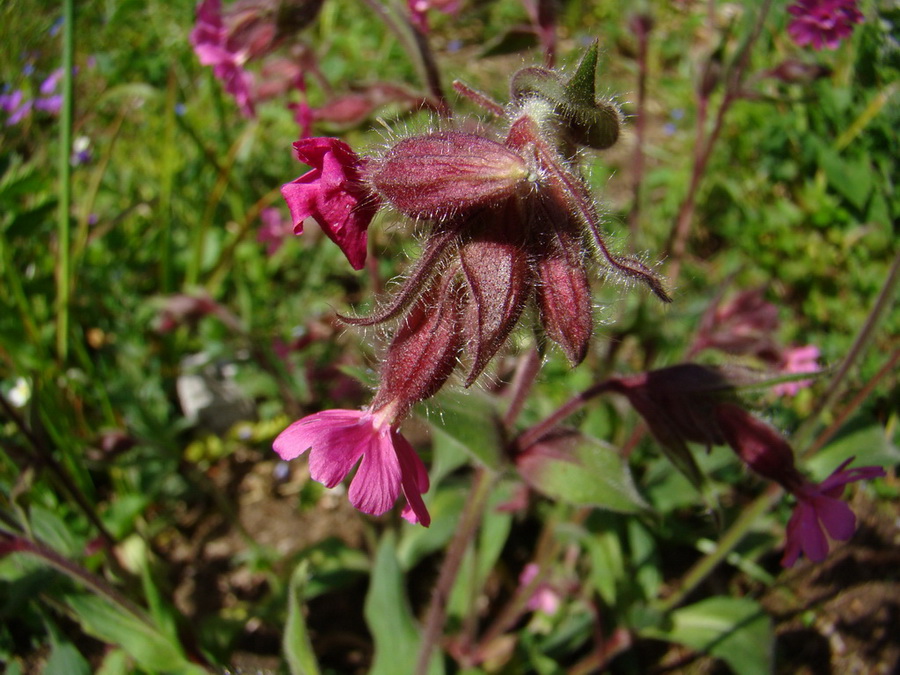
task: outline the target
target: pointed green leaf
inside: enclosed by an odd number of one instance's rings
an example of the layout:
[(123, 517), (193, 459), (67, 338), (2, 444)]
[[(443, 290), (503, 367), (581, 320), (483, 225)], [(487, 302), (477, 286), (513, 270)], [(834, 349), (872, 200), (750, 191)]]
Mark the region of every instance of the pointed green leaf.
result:
[(320, 671), (312, 646), (306, 624), (304, 613), (304, 593), (309, 567), (309, 560), (303, 560), (295, 569), (291, 577), (288, 594), (288, 615), (283, 638), (283, 650), (291, 675), (318, 675)]
[(207, 671), (187, 660), (180, 647), (166, 636), (154, 626), (101, 598), (93, 595), (70, 595), (65, 598), (65, 603), (71, 610), (84, 631), (88, 634), (110, 644), (119, 646), (129, 654), (141, 668), (151, 671), (183, 675), (207, 675)]
[(520, 472), (529, 485), (549, 497), (575, 505), (594, 506), (626, 513), (632, 513), (648, 510), (649, 506), (635, 487), (629, 467), (615, 448), (601, 441), (574, 431), (567, 431), (549, 436), (532, 446), (518, 457), (517, 464)]
[(596, 76), (598, 64), (599, 52), (598, 41), (595, 40), (583, 57), (575, 73), (567, 83), (565, 89), (567, 98), (570, 103), (576, 105), (591, 106), (595, 104), (596, 90)]
[(672, 612), (667, 625), (643, 628), (640, 633), (644, 637), (655, 638), (685, 645), (697, 651), (707, 653), (726, 662), (737, 673), (744, 675), (766, 675), (772, 671), (773, 635), (769, 618), (759, 604), (748, 598), (713, 597)]
[[(410, 673), (414, 671), (420, 646), (419, 628), (410, 610), (404, 587), (404, 579), (395, 552), (395, 536), (391, 533), (383, 537), (376, 553), (370, 585), (364, 607), (364, 616), (375, 641), (375, 656), (369, 675), (395, 675), (399, 673)], [(443, 664), (439, 654), (435, 654), (428, 672), (432, 675), (440, 675), (443, 671)]]

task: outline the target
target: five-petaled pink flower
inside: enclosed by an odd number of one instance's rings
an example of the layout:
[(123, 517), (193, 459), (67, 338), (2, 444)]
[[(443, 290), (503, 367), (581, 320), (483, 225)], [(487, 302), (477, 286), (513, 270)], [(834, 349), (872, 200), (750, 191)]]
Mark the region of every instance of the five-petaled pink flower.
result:
[(253, 76), (242, 67), (248, 56), (244, 50), (239, 50), (229, 45), (226, 28), (222, 20), (221, 0), (202, 0), (197, 9), (197, 21), (190, 35), (190, 40), (201, 64), (213, 67), (215, 76), (222, 81), (227, 92), (234, 97), (242, 113), (248, 118), (255, 115), (252, 97)]
[(811, 44), (817, 51), (823, 48), (836, 49), (842, 40), (850, 36), (853, 30), (853, 25), (863, 21), (863, 14), (858, 10), (856, 0), (799, 0), (787, 10), (795, 17), (788, 26), (788, 31), (794, 42), (801, 46)]
[(851, 456), (820, 484), (806, 482), (794, 492), (798, 502), (788, 523), (786, 534), (787, 540), (782, 565), (789, 568), (796, 562), (801, 552), (812, 561), (819, 562), (827, 557), (829, 546), (825, 533), (832, 539), (839, 541), (849, 541), (856, 528), (856, 518), (849, 506), (841, 498), (845, 487), (848, 483), (886, 476), (885, 471), (880, 467), (861, 467), (850, 469), (845, 468), (855, 459)]
[(286, 462), (310, 450), (309, 465), (312, 478), (330, 488), (342, 481), (359, 461), (359, 467), (350, 485), (349, 498), (354, 507), (365, 513), (379, 516), (392, 508), (401, 491), (408, 502), (402, 513), (403, 518), (412, 523), (430, 524), (430, 516), (420, 495), (429, 489), (429, 479), (424, 465), (410, 444), (389, 421), (387, 411), (333, 409), (313, 414), (293, 423), (274, 440), (273, 448)]
[(290, 209), (295, 234), (302, 234), (304, 219), (311, 217), (319, 224), (327, 236), (339, 246), (354, 269), (360, 270), (365, 262), (367, 247), (367, 229), (378, 209), (378, 200), (361, 182), (362, 161), (347, 144), (337, 138), (306, 138), (293, 143), (298, 159), (313, 169), (282, 188), (281, 192)]

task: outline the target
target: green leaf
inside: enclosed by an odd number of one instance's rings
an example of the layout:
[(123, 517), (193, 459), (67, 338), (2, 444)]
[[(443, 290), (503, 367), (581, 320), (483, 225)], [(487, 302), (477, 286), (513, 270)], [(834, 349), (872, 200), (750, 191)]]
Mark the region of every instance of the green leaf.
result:
[(597, 439), (572, 431), (567, 431), (547, 437), (532, 446), (517, 459), (518, 469), (529, 485), (549, 497), (580, 506), (594, 506), (624, 513), (634, 513), (649, 510), (649, 506), (635, 487), (629, 467), (615, 448)]
[(64, 520), (58, 513), (37, 504), (32, 504), (29, 510), (30, 525), (37, 539), (64, 556), (71, 557), (78, 555), (81, 548)]
[(43, 675), (91, 675), (91, 669), (88, 663), (77, 649), (69, 642), (55, 642), (52, 647), (50, 655), (43, 669)]
[(429, 500), (428, 506), (432, 519), (431, 525), (427, 528), (419, 526), (402, 527), (402, 535), (396, 552), (400, 565), (404, 570), (408, 570), (425, 557), (442, 549), (449, 541), (458, 526), (460, 516), (471, 491), (468, 486), (441, 486)]
[(126, 651), (119, 649), (114, 649), (107, 652), (95, 675), (130, 675), (135, 671)]
[(744, 675), (766, 675), (772, 671), (773, 634), (769, 619), (759, 604), (747, 598), (713, 597), (672, 612), (667, 625), (646, 627), (641, 630), (642, 636), (685, 645), (697, 651), (709, 654), (724, 661), (737, 673)]
[(471, 612), (472, 600), (482, 595), (484, 586), (490, 574), (495, 568), (501, 552), (509, 537), (512, 524), (512, 514), (497, 510), (498, 506), (511, 498), (515, 484), (508, 482), (497, 485), (490, 495), (479, 532), (476, 547), (470, 546), (462, 565), (457, 579), (451, 592), (448, 604), (448, 615), (463, 618)]
[(188, 661), (180, 647), (153, 625), (97, 596), (91, 595), (68, 595), (64, 600), (83, 629), (87, 634), (110, 644), (119, 646), (124, 650), (144, 669), (176, 675), (208, 675), (206, 670)]
[[(395, 675), (399, 673), (410, 673), (414, 671), (420, 646), (419, 628), (410, 610), (404, 588), (404, 579), (395, 552), (395, 538), (392, 532), (383, 537), (377, 550), (369, 589), (364, 606), (364, 616), (375, 641), (375, 653), (370, 675)], [(435, 654), (428, 672), (433, 675), (440, 675), (443, 671), (443, 663), (438, 654)]]
[(829, 185), (857, 209), (863, 209), (873, 189), (872, 170), (867, 161), (853, 161), (842, 157), (831, 148), (823, 145), (820, 149), (819, 161), (828, 179)]
[(283, 649), (288, 666), (292, 675), (318, 675), (320, 671), (311, 643), (304, 616), (304, 591), (309, 570), (309, 561), (303, 560), (295, 569), (291, 577), (288, 594), (288, 615), (283, 638)]
[(435, 397), (425, 418), (436, 435), (443, 436), (445, 440), (455, 443), (472, 457), (489, 468), (496, 470), (501, 464), (500, 450), (502, 446), (497, 416), (491, 400), (475, 391), (461, 392), (444, 391)]

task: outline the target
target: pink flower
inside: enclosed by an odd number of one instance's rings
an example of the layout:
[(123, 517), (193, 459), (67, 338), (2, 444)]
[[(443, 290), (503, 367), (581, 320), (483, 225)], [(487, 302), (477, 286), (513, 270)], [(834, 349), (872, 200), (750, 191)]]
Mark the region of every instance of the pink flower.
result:
[[(538, 582), (538, 584), (529, 598), (526, 605), (529, 610), (534, 611), (540, 611), (550, 616), (555, 615), (559, 609), (561, 602), (560, 594), (546, 581)], [(531, 584), (538, 575), (540, 571), (540, 567), (535, 563), (528, 563), (523, 569), (519, 577), (519, 586), (524, 588)]]
[(244, 51), (237, 50), (229, 46), (226, 29), (223, 23), (220, 0), (202, 0), (197, 9), (197, 22), (190, 35), (190, 40), (201, 64), (213, 67), (215, 76), (222, 81), (227, 92), (234, 97), (242, 113), (247, 117), (254, 117), (254, 111), (252, 95), (253, 76), (242, 67), (248, 57)]
[(299, 140), (293, 144), (298, 160), (312, 167), (312, 170), (295, 180), (282, 186), (281, 192), (290, 209), (295, 234), (302, 234), (304, 220), (311, 217), (319, 224), (327, 236), (339, 246), (355, 269), (361, 269), (365, 262), (367, 246), (367, 229), (378, 208), (378, 199), (362, 184), (360, 172), (363, 163), (348, 145), (339, 139), (319, 137)]
[(429, 32), (429, 27), (426, 14), (430, 10), (436, 10), (448, 15), (452, 15), (458, 12), (461, 4), (461, 0), (407, 0), (407, 4), (411, 15), (412, 22), (418, 29), (424, 33)]
[(796, 562), (801, 552), (812, 561), (819, 562), (825, 559), (830, 549), (826, 534), (833, 540), (848, 541), (856, 529), (856, 518), (849, 506), (841, 500), (845, 484), (885, 476), (885, 471), (880, 467), (861, 467), (847, 470), (846, 466), (854, 460), (851, 456), (820, 484), (806, 482), (794, 493), (799, 501), (787, 525), (787, 541), (782, 562), (783, 566), (790, 567)]
[(260, 219), (263, 223), (258, 232), (257, 242), (266, 244), (266, 251), (268, 256), (273, 256), (281, 247), (286, 239), (293, 231), (293, 227), (290, 221), (283, 218), (279, 209), (272, 207), (261, 210)]
[[(781, 371), (786, 374), (814, 373), (822, 370), (817, 361), (820, 355), (819, 349), (814, 344), (786, 349), (782, 354)], [(801, 389), (809, 386), (813, 380), (802, 380), (782, 383), (772, 388), (778, 395), (795, 396)]]
[(788, 32), (796, 44), (803, 46), (810, 44), (817, 50), (824, 48), (836, 49), (844, 38), (849, 37), (853, 30), (853, 25), (862, 21), (864, 17), (857, 8), (856, 0), (799, 0), (787, 10), (795, 17), (788, 26)]
[(424, 465), (410, 444), (388, 420), (387, 415), (365, 411), (334, 409), (313, 414), (293, 423), (274, 440), (273, 448), (283, 460), (291, 460), (311, 449), (309, 463), (312, 478), (330, 488), (344, 480), (358, 461), (360, 466), (350, 484), (349, 498), (354, 507), (366, 514), (380, 515), (391, 509), (402, 490), (407, 502), (402, 517), (412, 523), (430, 524), (430, 516), (420, 495), (429, 489), (429, 479)]
[(773, 429), (734, 404), (722, 403), (715, 408), (715, 418), (721, 429), (726, 441), (747, 466), (762, 476), (778, 483), (797, 498), (798, 503), (787, 525), (785, 550), (782, 562), (783, 567), (792, 567), (802, 551), (811, 561), (820, 562), (826, 558), (829, 547), (825, 532), (834, 540), (848, 541), (855, 530), (855, 517), (848, 505), (841, 501), (844, 486), (849, 483), (884, 476), (886, 472), (880, 467), (866, 467), (844, 470), (853, 458), (847, 460), (821, 484), (815, 484), (804, 478), (796, 468), (793, 451), (788, 443)]

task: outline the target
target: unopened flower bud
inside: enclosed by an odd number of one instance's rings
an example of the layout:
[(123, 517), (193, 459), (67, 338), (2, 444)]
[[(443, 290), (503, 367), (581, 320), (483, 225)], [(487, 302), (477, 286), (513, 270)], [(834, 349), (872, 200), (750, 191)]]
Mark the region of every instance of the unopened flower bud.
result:
[(513, 196), (528, 174), (528, 169), (523, 158), (498, 142), (478, 135), (458, 132), (444, 132), (404, 139), (391, 148), (383, 158), (372, 162), (367, 171), (371, 184), (384, 199), (405, 215), (418, 218), (431, 218), (496, 203)]
[(757, 474), (782, 485), (789, 490), (795, 490), (804, 482), (795, 465), (793, 450), (784, 438), (768, 425), (754, 417), (739, 406), (728, 403), (721, 403), (714, 410), (715, 418), (728, 444), (739, 456), (743, 462)]
[(392, 420), (401, 419), (414, 404), (435, 394), (451, 375), (463, 346), (462, 333), (462, 318), (465, 305), (465, 295), (454, 273), (436, 280), (430, 288), (409, 311), (402, 321), (388, 350), (381, 371), (381, 383), (370, 408), (375, 412), (389, 412)]
[(595, 82), (598, 65), (598, 48), (595, 42), (585, 55), (574, 75), (565, 84), (554, 71), (538, 67), (525, 68), (514, 75), (511, 81), (512, 98), (519, 101), (536, 96), (549, 102), (553, 105), (568, 140), (572, 143), (597, 149), (604, 149), (613, 145), (619, 137), (621, 122), (621, 114), (613, 102), (597, 99)]

